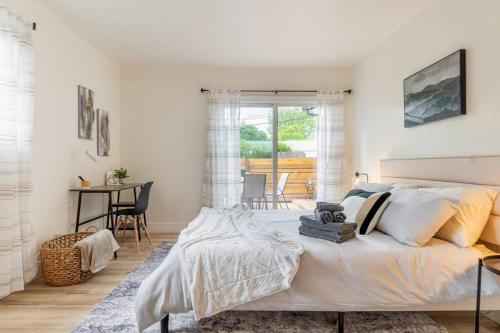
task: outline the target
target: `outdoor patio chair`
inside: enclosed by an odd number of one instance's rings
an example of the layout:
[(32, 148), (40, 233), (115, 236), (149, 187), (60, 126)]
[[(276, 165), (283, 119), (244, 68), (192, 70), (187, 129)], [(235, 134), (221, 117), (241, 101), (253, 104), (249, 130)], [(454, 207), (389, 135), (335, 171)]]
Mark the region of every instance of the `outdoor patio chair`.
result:
[(247, 203), (251, 209), (255, 209), (253, 208), (261, 209), (261, 204), (263, 201), (265, 209), (268, 209), (268, 204), (265, 190), (266, 188), (266, 174), (258, 174), (246, 173), (244, 176), (243, 185), (242, 198), (241, 196), (242, 203)]
[[(277, 188), (277, 199), (281, 209), (282, 207), (282, 203), (284, 203), (285, 204), (287, 209), (289, 209), (288, 202), (286, 199), (285, 194), (284, 194), (287, 183), (290, 173), (282, 173), (279, 180)], [(273, 193), (268, 193), (266, 194), (272, 196)], [(282, 199), (281, 201), (280, 199), (280, 195)]]

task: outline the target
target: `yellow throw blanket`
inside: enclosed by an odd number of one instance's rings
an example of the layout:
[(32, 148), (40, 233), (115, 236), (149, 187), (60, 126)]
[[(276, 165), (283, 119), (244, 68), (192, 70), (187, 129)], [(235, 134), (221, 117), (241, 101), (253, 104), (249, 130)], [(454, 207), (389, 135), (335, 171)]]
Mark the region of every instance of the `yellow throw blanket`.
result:
[(110, 230), (105, 229), (97, 232), (96, 233), (77, 242), (74, 246), (79, 248), (81, 251), (81, 267), (82, 271), (89, 271), (95, 273), (103, 269), (113, 257), (115, 251), (119, 249), (119, 246)]

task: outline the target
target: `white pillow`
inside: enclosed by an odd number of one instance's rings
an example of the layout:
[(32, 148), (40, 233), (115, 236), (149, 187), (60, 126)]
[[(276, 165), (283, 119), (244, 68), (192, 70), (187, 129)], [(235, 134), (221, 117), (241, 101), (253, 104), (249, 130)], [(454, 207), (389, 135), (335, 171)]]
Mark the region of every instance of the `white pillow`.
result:
[(398, 241), (413, 246), (423, 247), (449, 219), (455, 214), (456, 208), (450, 201), (445, 198), (434, 193), (413, 189), (397, 189), (392, 191), (389, 203), (382, 215), (376, 227), (379, 230), (389, 235)]
[(355, 187), (355, 188), (360, 189), (364, 191), (371, 192), (386, 192), (390, 191), (393, 187), (389, 184), (381, 183), (375, 183), (359, 182)]
[(497, 193), (495, 190), (483, 188), (427, 188), (419, 190), (435, 193), (454, 201), (459, 205), (455, 215), (441, 227), (436, 236), (442, 239), (452, 242), (461, 247), (469, 247), (475, 244), (478, 240), (489, 218)]

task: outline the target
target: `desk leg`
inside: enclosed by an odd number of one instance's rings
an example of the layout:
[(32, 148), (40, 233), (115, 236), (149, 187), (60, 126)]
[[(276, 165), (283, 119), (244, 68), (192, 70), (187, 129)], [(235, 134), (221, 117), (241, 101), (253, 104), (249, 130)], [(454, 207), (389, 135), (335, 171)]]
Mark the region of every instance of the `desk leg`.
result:
[(112, 201), (112, 194), (110, 191), (108, 194), (108, 211), (107, 220), (107, 224), (108, 226), (110, 221), (111, 223), (111, 230), (114, 236), (114, 222), (113, 218)]
[(81, 206), (82, 192), (79, 192), (78, 200), (77, 211), (75, 227), (75, 233), (78, 233), (79, 227), (80, 218)]
[[(137, 201), (137, 198), (136, 187), (133, 188), (134, 196), (134, 202), (136, 205)], [(138, 227), (138, 238), (140, 242), (142, 238), (141, 235), (141, 230), (139, 226)]]
[[(111, 231), (114, 237), (115, 234), (115, 232), (114, 230), (115, 224), (113, 218), (112, 199), (112, 192), (109, 192), (108, 195), (108, 212), (107, 219), (108, 223), (110, 219), (111, 223)], [(115, 250), (114, 255), (115, 260), (117, 257), (117, 253)]]
[[(106, 229), (110, 229), (110, 223), (109, 225), (110, 219), (110, 206), (109, 199), (110, 201), (109, 197), (111, 196), (111, 192), (109, 192), (108, 195), (108, 207), (106, 219)], [(111, 221), (112, 223), (112, 220)]]
[(476, 306), (475, 321), (475, 333), (479, 333), (480, 315), (480, 310), (481, 290), (481, 282), (482, 276), (481, 278), (482, 272), (482, 259), (479, 259), (478, 264), (478, 271), (477, 292)]
[[(113, 238), (115, 235), (115, 223), (113, 220), (113, 196), (111, 192), (109, 192), (108, 195), (108, 222), (111, 218), (111, 231), (113, 234)], [(115, 250), (115, 259), (119, 257), (118, 256)]]
[[(117, 192), (117, 206), (116, 210), (120, 210), (120, 205), (119, 207), (120, 200), (120, 196), (121, 192), (119, 189)], [(118, 217), (116, 216), (113, 220), (113, 207), (111, 204), (111, 209), (112, 215), (111, 213), (111, 218), (112, 224), (114, 221), (115, 225), (116, 225)], [(118, 232), (119, 232), (119, 230), (115, 231)]]

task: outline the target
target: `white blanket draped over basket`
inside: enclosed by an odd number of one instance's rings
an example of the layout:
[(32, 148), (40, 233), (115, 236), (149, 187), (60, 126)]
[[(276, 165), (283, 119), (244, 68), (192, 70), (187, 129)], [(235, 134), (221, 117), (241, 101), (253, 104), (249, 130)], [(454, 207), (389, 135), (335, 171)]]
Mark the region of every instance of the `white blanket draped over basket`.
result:
[(253, 212), (238, 204), (234, 209), (215, 209), (203, 208), (199, 216), (180, 234), (179, 243), (183, 270), (190, 287), (192, 305), (196, 319), (201, 319), (289, 288), (292, 280), (298, 270), (300, 258), (304, 250), (302, 245), (296, 241), (281, 239), (278, 234), (267, 231), (263, 226), (256, 223)]

